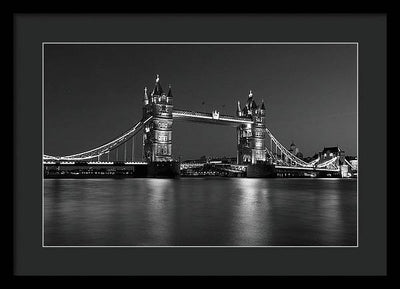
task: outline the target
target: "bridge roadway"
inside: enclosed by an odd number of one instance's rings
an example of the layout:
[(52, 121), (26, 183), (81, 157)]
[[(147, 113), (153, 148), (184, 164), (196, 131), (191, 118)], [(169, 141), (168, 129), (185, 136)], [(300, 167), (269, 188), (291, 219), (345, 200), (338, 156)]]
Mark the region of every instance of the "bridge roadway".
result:
[(252, 119), (233, 117), (235, 116), (224, 115), (217, 113), (196, 112), (178, 109), (174, 109), (172, 113), (174, 119), (181, 119), (190, 121), (201, 122), (216, 124), (236, 127), (241, 124), (252, 124)]

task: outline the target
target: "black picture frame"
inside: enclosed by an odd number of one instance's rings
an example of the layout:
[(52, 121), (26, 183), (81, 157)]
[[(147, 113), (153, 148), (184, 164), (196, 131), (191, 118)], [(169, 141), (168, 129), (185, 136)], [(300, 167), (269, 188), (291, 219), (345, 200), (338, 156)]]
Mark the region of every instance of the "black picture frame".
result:
[[(387, 19), (385, 14), (196, 14), (14, 14), (14, 157), (14, 275), (385, 275), (387, 271), (386, 263), (387, 237), (386, 205), (387, 197), (386, 170), (387, 166), (386, 95)], [(359, 248), (353, 248), (42, 248), (42, 239), (42, 102), (41, 43), (47, 41), (277, 41), (296, 41), (359, 42), (359, 172)]]

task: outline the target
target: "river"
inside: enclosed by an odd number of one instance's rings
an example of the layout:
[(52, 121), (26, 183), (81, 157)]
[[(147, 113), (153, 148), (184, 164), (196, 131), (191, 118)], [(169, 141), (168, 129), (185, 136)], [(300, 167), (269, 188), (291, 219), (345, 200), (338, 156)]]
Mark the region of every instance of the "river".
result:
[(117, 179), (44, 179), (44, 246), (50, 246), (357, 246), (357, 179), (312, 179), (276, 178), (272, 179), (216, 178), (204, 178), (158, 179), (145, 178)]

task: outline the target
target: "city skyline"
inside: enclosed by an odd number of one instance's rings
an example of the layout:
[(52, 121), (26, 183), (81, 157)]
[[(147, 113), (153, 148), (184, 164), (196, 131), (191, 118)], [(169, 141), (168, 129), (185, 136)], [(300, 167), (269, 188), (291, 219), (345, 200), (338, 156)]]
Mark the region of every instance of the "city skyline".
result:
[[(224, 114), (235, 115), (237, 102), (245, 103), (251, 89), (258, 105), (265, 100), (267, 111), (266, 123), (286, 148), (293, 140), (305, 157), (313, 155), (326, 147), (339, 145), (349, 155), (357, 155), (357, 48), (355, 44), (337, 45), (127, 45), (58, 45), (45, 45), (44, 72), (45, 153), (60, 155), (73, 153), (92, 148), (108, 141), (134, 125), (141, 117), (142, 103), (145, 86), (151, 91), (154, 87), (156, 74), (160, 74), (160, 82), (165, 91), (171, 83), (174, 100), (174, 107), (197, 111), (210, 112), (215, 109)], [(191, 159), (203, 156), (236, 156), (235, 128), (184, 122), (174, 120), (172, 155), (176, 158)], [(141, 139), (137, 136), (135, 142), (136, 160), (141, 158)]]

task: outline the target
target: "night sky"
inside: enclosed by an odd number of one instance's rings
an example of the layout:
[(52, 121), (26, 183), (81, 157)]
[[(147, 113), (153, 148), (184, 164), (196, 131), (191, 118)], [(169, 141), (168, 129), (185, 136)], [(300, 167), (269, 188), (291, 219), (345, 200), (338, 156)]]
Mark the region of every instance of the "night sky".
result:
[[(123, 133), (141, 119), (143, 90), (146, 85), (152, 91), (157, 73), (160, 77), (160, 82), (165, 91), (172, 85), (175, 108), (208, 112), (217, 109), (222, 114), (235, 115), (237, 101), (246, 102), (250, 88), (258, 105), (264, 99), (267, 111), (267, 126), (282, 144), (288, 148), (293, 140), (304, 156), (311, 156), (322, 150), (324, 146), (339, 146), (349, 155), (357, 155), (357, 48), (355, 44), (337, 45), (267, 45), (140, 45), (136, 44), (114, 45), (90, 45), (46, 44), (45, 48), (44, 133), (44, 153), (51, 155), (63, 155), (77, 153), (100, 145)], [(236, 156), (236, 130), (231, 127), (173, 120), (173, 154), (175, 158), (190, 159), (202, 156)], [(135, 137), (136, 161), (141, 159), (141, 134)]]

